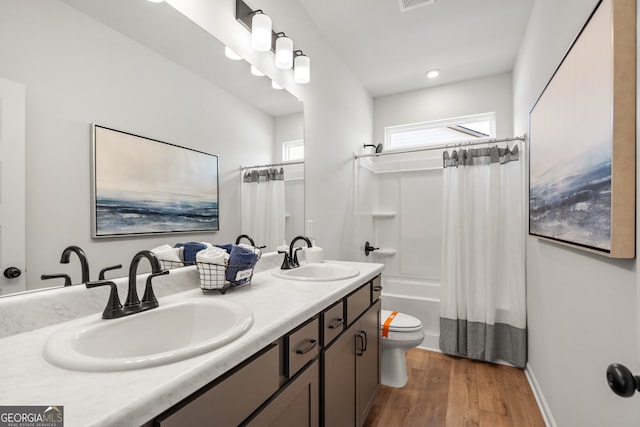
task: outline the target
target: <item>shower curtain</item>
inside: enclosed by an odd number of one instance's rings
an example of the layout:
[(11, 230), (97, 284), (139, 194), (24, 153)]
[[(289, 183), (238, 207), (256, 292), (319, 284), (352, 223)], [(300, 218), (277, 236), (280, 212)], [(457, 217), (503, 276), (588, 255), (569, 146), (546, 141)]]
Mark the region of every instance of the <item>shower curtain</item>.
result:
[(285, 203), (284, 172), (283, 168), (248, 169), (243, 176), (241, 194), (241, 232), (252, 237), (258, 246), (266, 245), (265, 251), (273, 251), (285, 240)]
[(444, 353), (487, 361), (506, 361), (524, 369), (527, 359), (525, 280), (524, 171), (517, 143), (512, 149), (492, 147), (444, 152), (443, 186), (442, 291), (440, 317), (440, 348)]

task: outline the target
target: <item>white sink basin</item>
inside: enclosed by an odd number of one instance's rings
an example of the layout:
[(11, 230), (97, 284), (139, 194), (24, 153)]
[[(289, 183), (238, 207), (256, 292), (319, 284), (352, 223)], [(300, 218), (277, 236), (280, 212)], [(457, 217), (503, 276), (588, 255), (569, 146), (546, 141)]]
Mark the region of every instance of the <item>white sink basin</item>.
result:
[(46, 342), (43, 351), (44, 359), (57, 366), (73, 370), (88, 371), (116, 371), (136, 369), (165, 364), (202, 354), (223, 346), (237, 339), (250, 329), (253, 323), (253, 314), (244, 306), (227, 301), (207, 299), (202, 298), (178, 302), (140, 313), (117, 319), (108, 320), (92, 318), (76, 321), (53, 334)]
[(280, 278), (302, 281), (333, 281), (346, 279), (354, 277), (358, 275), (360, 271), (355, 268), (339, 264), (326, 262), (316, 263), (305, 264), (293, 269), (285, 270), (277, 269), (271, 270), (273, 275)]

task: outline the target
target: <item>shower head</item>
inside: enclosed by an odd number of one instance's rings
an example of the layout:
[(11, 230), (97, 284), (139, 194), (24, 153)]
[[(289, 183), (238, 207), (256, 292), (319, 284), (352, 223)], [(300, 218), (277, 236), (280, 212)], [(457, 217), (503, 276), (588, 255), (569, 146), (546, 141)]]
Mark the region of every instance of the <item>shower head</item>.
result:
[(381, 143), (376, 145), (372, 144), (364, 144), (363, 147), (374, 147), (375, 149), (375, 153), (378, 154), (382, 152), (383, 148), (383, 144)]

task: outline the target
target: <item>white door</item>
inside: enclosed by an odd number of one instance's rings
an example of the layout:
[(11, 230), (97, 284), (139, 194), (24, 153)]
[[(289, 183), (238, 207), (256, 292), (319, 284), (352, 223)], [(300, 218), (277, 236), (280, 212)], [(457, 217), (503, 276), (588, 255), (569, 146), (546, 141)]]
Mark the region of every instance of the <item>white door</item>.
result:
[(25, 86), (8, 80), (0, 79), (0, 296), (25, 290), (25, 137), (26, 117), (25, 104)]

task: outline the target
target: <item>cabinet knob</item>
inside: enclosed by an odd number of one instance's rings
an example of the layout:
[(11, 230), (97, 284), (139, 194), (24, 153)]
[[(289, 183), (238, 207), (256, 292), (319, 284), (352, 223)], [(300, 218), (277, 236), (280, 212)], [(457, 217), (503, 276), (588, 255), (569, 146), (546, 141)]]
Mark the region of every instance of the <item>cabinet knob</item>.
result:
[(4, 270), (4, 276), (9, 279), (18, 278), (21, 274), (22, 273), (20, 269), (16, 267), (8, 267), (8, 268)]

